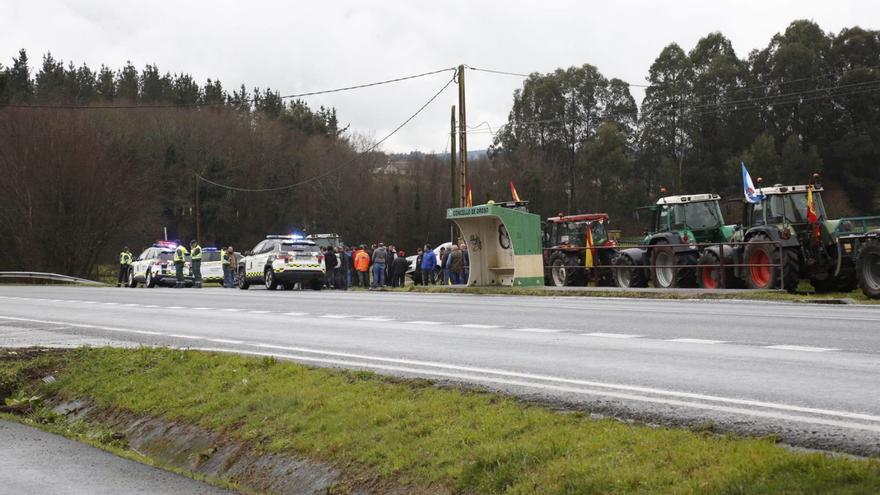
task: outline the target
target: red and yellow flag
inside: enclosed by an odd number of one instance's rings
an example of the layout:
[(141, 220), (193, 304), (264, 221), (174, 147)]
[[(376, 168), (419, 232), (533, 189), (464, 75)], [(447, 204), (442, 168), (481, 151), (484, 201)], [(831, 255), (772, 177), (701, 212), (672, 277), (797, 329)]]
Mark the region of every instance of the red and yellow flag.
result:
[(522, 202), (521, 198), (520, 198), (514, 185), (513, 181), (509, 181), (509, 184), (513, 201), (518, 202)]
[(466, 207), (472, 207), (473, 205), (472, 189), (469, 183), (467, 187), (466, 198)]
[(807, 191), (806, 218), (813, 227), (813, 241), (818, 244), (821, 233), (818, 221), (818, 216), (816, 212), (813, 196), (813, 186), (808, 184)]
[(587, 230), (586, 241), (585, 262), (585, 266), (589, 268), (594, 266), (593, 252), (594, 244), (591, 229), (588, 224)]

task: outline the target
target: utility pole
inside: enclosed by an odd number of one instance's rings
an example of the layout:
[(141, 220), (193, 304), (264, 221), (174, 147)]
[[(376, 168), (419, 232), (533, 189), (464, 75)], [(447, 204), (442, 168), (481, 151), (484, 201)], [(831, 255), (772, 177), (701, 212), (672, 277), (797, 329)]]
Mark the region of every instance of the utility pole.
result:
[(456, 158), (456, 108), (454, 104), (451, 108), (450, 154), (451, 178), (451, 207), (460, 207), (464, 206), (458, 202), (458, 192), (456, 188), (457, 181)]
[(467, 175), (467, 132), (466, 117), (465, 94), (465, 84), (464, 65), (459, 65), (458, 70), (459, 108), (459, 178), (459, 199), (461, 207), (466, 204), (466, 199), (468, 182)]
[(196, 238), (197, 242), (201, 242), (201, 228), (200, 207), (199, 180), (198, 176), (194, 173), (195, 185), (195, 216)]

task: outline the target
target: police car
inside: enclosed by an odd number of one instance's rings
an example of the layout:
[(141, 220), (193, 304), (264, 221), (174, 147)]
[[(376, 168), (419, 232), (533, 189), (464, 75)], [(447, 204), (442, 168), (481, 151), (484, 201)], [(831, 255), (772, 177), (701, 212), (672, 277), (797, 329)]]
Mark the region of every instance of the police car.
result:
[(212, 282), (222, 284), (223, 282), (223, 273), (220, 250), (215, 247), (202, 247), (202, 260), (200, 268), (203, 283), (210, 283)]
[[(176, 273), (173, 259), (177, 244), (170, 241), (158, 241), (143, 251), (132, 263), (128, 283), (129, 287), (137, 287), (139, 283), (151, 288), (157, 285), (176, 285)], [(190, 264), (188, 260), (184, 266), (184, 275), (187, 285), (192, 284), (192, 277), (190, 271)]]
[(291, 291), (298, 283), (300, 288), (307, 286), (316, 291), (322, 288), (325, 269), (323, 257), (318, 246), (314, 241), (303, 239), (299, 236), (269, 235), (252, 250), (244, 253), (244, 257), (239, 260), (237, 275), (237, 284), (240, 289), (248, 289), (251, 284), (261, 284), (271, 291), (280, 286)]

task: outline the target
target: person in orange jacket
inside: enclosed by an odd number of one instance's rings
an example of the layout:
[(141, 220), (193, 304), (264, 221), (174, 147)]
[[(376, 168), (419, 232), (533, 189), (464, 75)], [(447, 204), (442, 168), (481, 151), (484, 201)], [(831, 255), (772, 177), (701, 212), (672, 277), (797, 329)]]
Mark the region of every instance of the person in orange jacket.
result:
[(366, 253), (364, 245), (361, 245), (358, 249), (354, 256), (354, 266), (358, 279), (358, 285), (368, 289), (370, 285), (369, 275), (370, 261), (370, 256)]

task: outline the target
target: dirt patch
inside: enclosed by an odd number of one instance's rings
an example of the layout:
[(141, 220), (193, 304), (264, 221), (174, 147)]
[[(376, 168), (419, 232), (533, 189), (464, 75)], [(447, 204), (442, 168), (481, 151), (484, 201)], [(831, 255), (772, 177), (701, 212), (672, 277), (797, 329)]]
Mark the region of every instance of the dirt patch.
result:
[(408, 494), (425, 492), (397, 485), (374, 476), (345, 472), (332, 465), (288, 454), (269, 454), (262, 452), (254, 445), (235, 440), (224, 434), (191, 425), (176, 423), (163, 418), (141, 417), (123, 411), (103, 410), (86, 400), (64, 401), (53, 406), (53, 412), (65, 416), (70, 423), (80, 421), (111, 432), (111, 436), (115, 443), (124, 443), (127, 448), (158, 463), (208, 479), (219, 479), (257, 493), (286, 494)]

